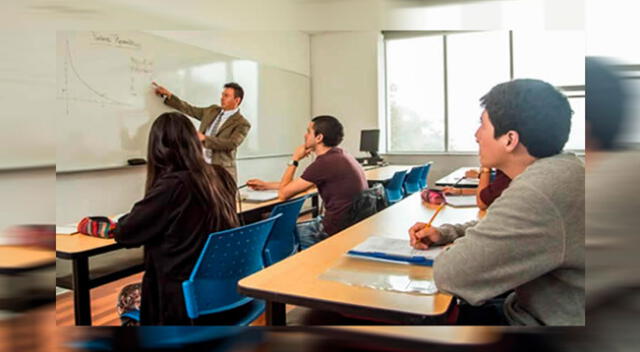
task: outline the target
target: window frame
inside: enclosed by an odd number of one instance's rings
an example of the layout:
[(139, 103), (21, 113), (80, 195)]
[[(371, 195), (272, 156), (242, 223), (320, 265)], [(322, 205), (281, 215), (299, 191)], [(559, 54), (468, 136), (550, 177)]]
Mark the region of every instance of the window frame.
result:
[[(408, 36), (438, 36), (442, 37), (443, 43), (443, 61), (444, 81), (443, 85), (444, 93), (444, 117), (444, 151), (429, 151), (391, 150), (391, 144), (390, 119), (391, 121), (388, 88), (388, 76), (387, 43), (389, 40), (398, 39), (395, 35), (389, 36), (388, 33), (398, 33), (396, 32), (383, 33), (383, 54), (384, 72), (383, 76), (384, 82), (384, 109), (385, 113), (384, 120), (384, 155), (477, 155), (477, 152), (469, 151), (454, 151), (450, 150), (449, 139), (449, 109), (448, 105), (449, 101), (448, 80), (448, 57), (447, 36), (452, 35), (472, 32), (476, 33), (489, 32), (487, 31), (426, 31), (424, 32), (408, 32)], [(586, 82), (581, 85), (557, 86), (555, 87), (569, 98), (585, 98)], [(513, 30), (508, 30), (509, 72), (509, 79), (514, 80), (514, 55)], [(585, 155), (585, 149), (564, 149), (565, 152), (570, 152), (580, 155)]]

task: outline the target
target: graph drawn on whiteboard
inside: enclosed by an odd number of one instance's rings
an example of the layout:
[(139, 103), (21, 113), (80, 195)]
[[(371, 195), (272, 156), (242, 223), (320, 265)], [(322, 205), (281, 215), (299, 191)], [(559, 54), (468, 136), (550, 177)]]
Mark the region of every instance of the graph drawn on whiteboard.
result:
[(130, 158), (144, 157), (146, 153), (146, 141), (153, 114), (160, 110), (154, 107), (162, 105), (159, 101), (150, 104), (150, 100), (157, 99), (150, 95), (149, 83), (154, 79), (155, 61), (153, 55), (146, 52), (141, 40), (136, 38), (136, 34), (114, 34), (94, 32), (69, 32), (58, 35), (57, 99), (58, 103), (58, 141), (66, 141), (58, 144), (58, 150), (56, 159), (59, 169), (79, 169), (96, 164), (105, 167), (121, 166)]
[[(135, 106), (140, 94), (138, 93), (152, 80), (153, 68), (153, 60), (140, 55), (130, 55), (128, 65), (128, 77), (117, 75), (113, 75), (114, 78), (123, 78), (128, 80), (125, 82), (117, 82), (120, 87), (129, 87), (125, 90), (120, 89), (115, 91), (110, 91), (105, 85), (104, 77), (98, 77), (94, 75), (95, 80), (91, 80), (91, 73), (94, 72), (95, 64), (91, 65), (90, 69), (85, 71), (84, 74), (80, 72), (82, 68), (80, 63), (75, 62), (68, 38), (65, 42), (64, 69), (64, 76), (62, 84), (59, 89), (58, 98), (66, 100), (67, 114), (69, 113), (69, 101), (81, 101), (103, 105)], [(126, 50), (140, 50), (142, 45), (138, 44), (131, 47), (121, 47)], [(94, 38), (104, 38), (106, 37), (93, 33)], [(122, 67), (112, 67), (113, 72), (124, 72), (122, 71), (114, 71)], [(122, 93), (122, 95), (112, 96), (113, 92)]]

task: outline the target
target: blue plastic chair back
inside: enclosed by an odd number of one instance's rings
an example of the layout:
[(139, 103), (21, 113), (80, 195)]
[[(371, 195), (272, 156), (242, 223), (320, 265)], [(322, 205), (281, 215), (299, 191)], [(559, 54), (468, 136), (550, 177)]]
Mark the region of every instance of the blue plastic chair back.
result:
[(127, 311), (121, 315), (121, 317), (125, 317), (138, 322), (140, 321), (140, 311), (136, 309), (131, 310)]
[(425, 189), (428, 185), (428, 177), (431, 165), (432, 165), (431, 162), (428, 163), (422, 166), (421, 174), (419, 178), (420, 189)]
[(403, 184), (407, 173), (406, 169), (405, 171), (400, 171), (396, 172), (388, 183), (385, 187), (385, 191), (387, 198), (387, 200), (390, 205), (397, 202), (403, 198)]
[(240, 295), (237, 291), (237, 284), (241, 279), (254, 273), (264, 268), (263, 253), (267, 239), (275, 222), (281, 215), (277, 215), (264, 220), (244, 226), (210, 234), (189, 278), (182, 283), (187, 313), (190, 318), (194, 319), (201, 315), (217, 313), (233, 309), (253, 301), (253, 298)]
[(412, 168), (406, 176), (404, 183), (404, 189), (407, 195), (413, 194), (414, 193), (420, 191), (420, 175), (421, 177), (423, 166), (418, 166)]
[(266, 247), (264, 253), (264, 260), (265, 266), (269, 266), (297, 252), (299, 245), (299, 241), (296, 226), (300, 211), (304, 202), (308, 196), (305, 196), (283, 203), (276, 205), (271, 212), (272, 217), (278, 214), (282, 214), (275, 223), (268, 238)]

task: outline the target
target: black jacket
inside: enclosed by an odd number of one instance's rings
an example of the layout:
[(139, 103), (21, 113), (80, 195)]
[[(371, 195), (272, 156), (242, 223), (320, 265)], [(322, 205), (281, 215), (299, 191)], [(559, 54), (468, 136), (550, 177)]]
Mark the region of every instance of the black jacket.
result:
[(141, 298), (141, 325), (176, 325), (191, 324), (187, 315), (182, 290), (182, 282), (188, 278), (203, 248), (209, 234), (224, 229), (214, 229), (211, 209), (196, 192), (194, 184), (186, 170), (163, 175), (142, 200), (136, 203), (130, 213), (119, 220), (115, 233), (115, 240), (126, 247), (136, 247), (144, 245), (145, 272), (143, 276)]

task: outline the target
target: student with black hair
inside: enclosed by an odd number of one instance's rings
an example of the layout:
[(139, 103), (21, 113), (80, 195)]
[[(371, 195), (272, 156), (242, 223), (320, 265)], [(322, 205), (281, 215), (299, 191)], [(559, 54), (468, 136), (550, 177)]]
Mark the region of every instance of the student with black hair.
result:
[(148, 144), (147, 178), (144, 198), (135, 204), (130, 213), (119, 219), (115, 232), (115, 240), (127, 248), (144, 246), (144, 261), (145, 271), (142, 282), (140, 312), (142, 325), (182, 325), (191, 323), (186, 311), (181, 283), (188, 278), (210, 233), (228, 229), (239, 225), (235, 204), (236, 185), (230, 174), (219, 165), (210, 165), (205, 162), (196, 130), (186, 116), (177, 112), (161, 114), (152, 124)]
[[(409, 229), (410, 242), (415, 248), (424, 249), (433, 244), (454, 243), (436, 259), (433, 269), (435, 283), (439, 290), (458, 296), (469, 304), (460, 305), (459, 324), (561, 325), (585, 325), (585, 171), (583, 162), (574, 155), (561, 153), (569, 135), (572, 112), (567, 98), (547, 82), (529, 79), (518, 79), (494, 86), (481, 100), (484, 110), (481, 116), (481, 125), (475, 134), (479, 147), (480, 164), (484, 167), (501, 169), (512, 181), (509, 186), (493, 204), (483, 219), (462, 224), (431, 227), (419, 222)], [(506, 300), (494, 298), (512, 290)]]
[[(280, 182), (267, 182), (257, 179), (251, 179), (247, 183), (252, 189), (279, 189), (279, 199), (287, 199), (297, 194), (316, 186), (325, 205), (325, 214), (309, 221), (298, 224), (298, 231), (302, 247), (306, 248), (342, 230), (345, 224), (344, 217), (350, 207), (355, 196), (369, 187), (362, 168), (353, 157), (338, 146), (342, 141), (344, 134), (342, 125), (334, 116), (322, 115), (312, 119), (304, 136), (306, 142), (296, 149), (284, 173)], [(293, 179), (299, 161), (313, 152), (317, 157), (305, 170), (300, 178)]]

